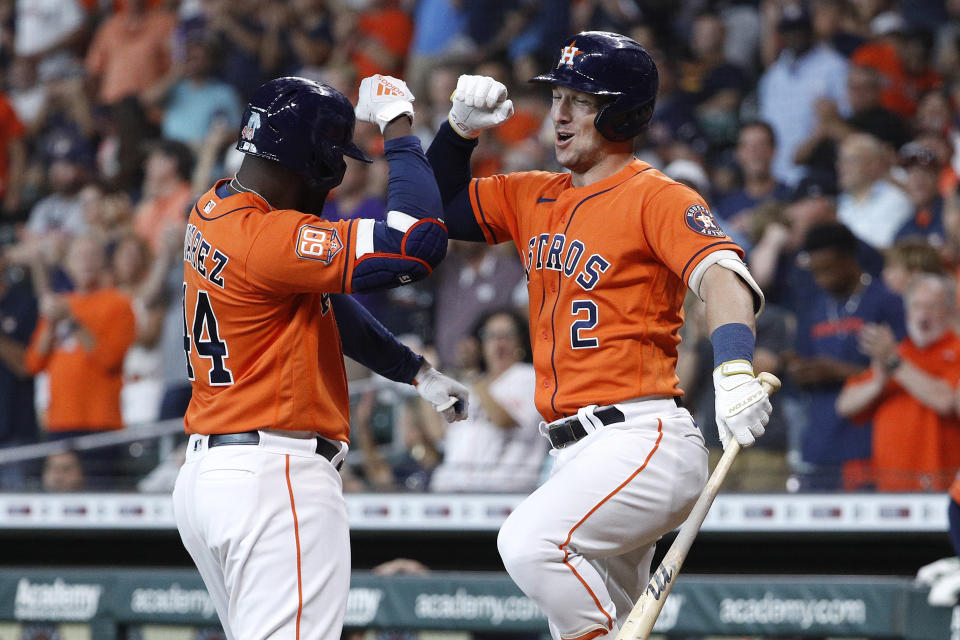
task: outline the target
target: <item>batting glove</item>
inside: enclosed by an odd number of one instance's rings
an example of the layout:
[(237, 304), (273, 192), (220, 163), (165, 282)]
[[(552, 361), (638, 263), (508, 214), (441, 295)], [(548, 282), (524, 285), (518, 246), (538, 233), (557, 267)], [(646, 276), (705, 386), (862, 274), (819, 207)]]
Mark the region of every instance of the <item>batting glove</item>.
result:
[(453, 103), (448, 116), (448, 120), (455, 131), (464, 138), (477, 138), (482, 130), (501, 124), (514, 114), (513, 102), (507, 98), (507, 89), (505, 85), (488, 76), (461, 75), (451, 99)]
[(355, 115), (358, 120), (374, 123), (378, 125), (382, 133), (388, 123), (402, 115), (407, 115), (412, 119), (414, 115), (412, 102), (416, 99), (404, 81), (390, 76), (376, 74), (362, 80), (360, 85), (358, 103), (355, 109)]
[(427, 364), (421, 368), (413, 381), (420, 396), (432, 404), (435, 410), (442, 414), (448, 423), (459, 421), (467, 418), (467, 406), (469, 391), (464, 385), (446, 376)]
[(928, 594), (928, 604), (932, 606), (942, 606), (947, 607), (956, 605), (960, 594), (960, 570), (941, 576), (938, 580), (934, 582)]
[(918, 571), (916, 577), (916, 582), (930, 586), (944, 576), (951, 573), (960, 573), (960, 557), (948, 557), (933, 562), (923, 566)]
[(714, 370), (713, 375), (715, 391), (715, 416), (722, 444), (725, 450), (731, 437), (735, 437), (742, 447), (749, 447), (754, 443), (756, 438), (763, 435), (772, 407), (767, 394), (755, 376), (751, 364), (743, 359), (725, 362)]

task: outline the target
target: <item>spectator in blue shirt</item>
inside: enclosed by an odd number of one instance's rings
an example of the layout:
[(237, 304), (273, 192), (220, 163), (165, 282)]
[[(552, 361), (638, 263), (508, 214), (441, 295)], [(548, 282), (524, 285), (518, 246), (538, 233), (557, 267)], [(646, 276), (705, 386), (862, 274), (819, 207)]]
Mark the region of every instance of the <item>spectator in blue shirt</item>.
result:
[(813, 45), (812, 25), (809, 14), (793, 5), (787, 5), (778, 24), (779, 34), (784, 44), (784, 49), (761, 77), (758, 86), (759, 115), (774, 128), (778, 144), (772, 169), (776, 178), (794, 186), (805, 173), (805, 169), (794, 162), (794, 153), (797, 147), (810, 136), (816, 124), (816, 102), (823, 98), (832, 99), (842, 116), (850, 113), (846, 86), (848, 61), (826, 44)]
[(183, 64), (176, 67), (165, 80), (151, 88), (146, 98), (150, 101), (163, 104), (162, 136), (166, 138), (186, 143), (195, 149), (199, 147), (213, 124), (218, 121), (229, 123), (239, 122), (241, 115), (241, 103), (236, 90), (213, 75), (213, 62), (216, 58), (215, 45), (210, 39), (195, 39), (186, 44), (186, 58)]
[[(844, 488), (844, 477), (855, 478), (859, 465), (865, 466), (871, 455), (871, 429), (839, 417), (835, 409), (836, 399), (846, 379), (863, 371), (869, 364), (869, 357), (859, 350), (858, 335), (867, 325), (884, 324), (892, 329), (899, 341), (905, 336), (903, 301), (885, 287), (879, 278), (874, 278), (863, 270), (857, 260), (857, 242), (851, 231), (837, 222), (810, 229), (803, 247), (808, 267), (817, 288), (806, 306), (798, 312), (796, 353), (787, 355), (790, 380), (800, 391), (800, 397), (806, 404), (807, 421), (800, 438), (802, 466), (799, 474), (802, 488), (809, 490), (833, 490)], [(851, 480), (845, 488), (858, 488)]]
[(919, 237), (935, 247), (942, 247), (946, 241), (943, 216), (944, 201), (939, 191), (939, 182), (941, 165), (934, 151), (917, 142), (907, 143), (900, 151), (899, 156), (900, 163), (907, 173), (904, 188), (913, 207), (912, 214), (897, 232), (895, 240), (910, 237)]
[(770, 200), (789, 201), (793, 191), (786, 185), (775, 178), (772, 173), (772, 163), (776, 150), (776, 137), (772, 127), (766, 122), (757, 120), (747, 122), (741, 127), (736, 148), (736, 160), (742, 176), (743, 185), (726, 196), (715, 206), (714, 211), (721, 219), (733, 221), (739, 214)]

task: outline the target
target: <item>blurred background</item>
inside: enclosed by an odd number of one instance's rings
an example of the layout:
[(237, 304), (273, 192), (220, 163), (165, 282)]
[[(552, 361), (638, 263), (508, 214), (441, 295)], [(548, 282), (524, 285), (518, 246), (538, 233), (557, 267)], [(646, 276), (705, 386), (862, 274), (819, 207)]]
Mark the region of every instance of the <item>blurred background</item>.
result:
[[(915, 574), (939, 558), (955, 556), (947, 531), (948, 490), (960, 500), (960, 357), (954, 280), (960, 266), (960, 0), (932, 0), (0, 0), (0, 595), (0, 639), (211, 639), (222, 637), (203, 587), (177, 537), (169, 497), (184, 452), (183, 414), (191, 394), (185, 376), (180, 292), (185, 218), (196, 197), (240, 166), (235, 142), (246, 97), (267, 78), (294, 74), (329, 83), (355, 101), (360, 78), (377, 72), (404, 78), (417, 97), (415, 131), (426, 148), (445, 117), (460, 73), (491, 75), (508, 86), (517, 114), (483, 137), (473, 156), (474, 176), (535, 169), (562, 170), (554, 164), (549, 94), (526, 80), (551, 67), (564, 37), (585, 29), (615, 30), (639, 40), (659, 64), (660, 91), (650, 131), (637, 140), (636, 156), (700, 192), (725, 230), (740, 243), (768, 301), (758, 326), (756, 366), (785, 380), (766, 436), (737, 460), (657, 628), (672, 637), (781, 637), (960, 638), (960, 561)], [(445, 263), (424, 283), (358, 298), (387, 328), (473, 390), (470, 421), (448, 426), (412, 392), (349, 361), (353, 442), (342, 474), (353, 528), (354, 580), (344, 637), (452, 640), (547, 637), (544, 619), (503, 574), (495, 548), (496, 529), (513, 507), (550, 473), (546, 442), (537, 433), (523, 268), (514, 246), (452, 243)], [(678, 368), (684, 399), (719, 459), (711, 382), (712, 354), (700, 302), (690, 297)], [(323, 212), (325, 218), (384, 217), (387, 172), (378, 131), (360, 123), (355, 138), (377, 160), (371, 165), (353, 162)], [(79, 347), (94, 344), (96, 366), (81, 357)]]

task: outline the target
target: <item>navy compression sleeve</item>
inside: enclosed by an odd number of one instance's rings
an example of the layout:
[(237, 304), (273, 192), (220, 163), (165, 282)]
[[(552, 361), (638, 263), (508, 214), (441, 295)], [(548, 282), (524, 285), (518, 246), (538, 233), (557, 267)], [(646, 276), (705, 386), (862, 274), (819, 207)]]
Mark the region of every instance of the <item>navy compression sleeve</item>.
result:
[(341, 339), (344, 354), (375, 372), (391, 380), (408, 384), (412, 382), (422, 364), (422, 356), (416, 354), (403, 344), (359, 303), (348, 295), (332, 294), (330, 298)]
[(443, 214), (440, 196), (432, 170), (416, 136), (404, 136), (385, 142), (385, 154), (389, 167), (386, 221), (362, 219), (357, 222), (356, 241), (356, 261), (353, 268), (352, 292), (371, 292), (408, 284), (426, 278), (446, 254), (448, 233), (440, 218)]
[(389, 180), (387, 192), (387, 211), (399, 211), (419, 219), (426, 218), (441, 218), (443, 209), (433, 172), (422, 150), (419, 140), (416, 136), (405, 136), (384, 142), (385, 157), (389, 165)]
[(475, 217), (470, 203), (468, 191), (471, 179), (470, 159), (473, 150), (477, 145), (477, 140), (467, 140), (456, 133), (448, 122), (443, 122), (426, 154), (434, 173), (444, 207), (444, 218), (450, 238), (463, 240), (484, 241), (484, 235)]

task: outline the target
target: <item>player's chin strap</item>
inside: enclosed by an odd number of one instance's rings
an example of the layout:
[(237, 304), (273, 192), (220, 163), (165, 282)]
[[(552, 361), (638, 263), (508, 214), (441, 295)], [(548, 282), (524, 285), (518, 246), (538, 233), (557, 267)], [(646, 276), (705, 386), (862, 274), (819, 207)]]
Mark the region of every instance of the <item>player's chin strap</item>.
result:
[(733, 250), (718, 250), (707, 255), (693, 270), (688, 281), (690, 290), (703, 300), (700, 289), (703, 277), (709, 267), (715, 264), (735, 272), (750, 288), (753, 294), (755, 315), (759, 316), (763, 311), (765, 304), (763, 292), (750, 273), (746, 265)]

